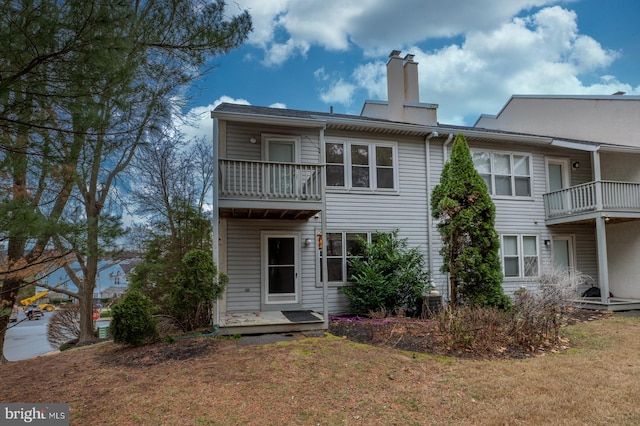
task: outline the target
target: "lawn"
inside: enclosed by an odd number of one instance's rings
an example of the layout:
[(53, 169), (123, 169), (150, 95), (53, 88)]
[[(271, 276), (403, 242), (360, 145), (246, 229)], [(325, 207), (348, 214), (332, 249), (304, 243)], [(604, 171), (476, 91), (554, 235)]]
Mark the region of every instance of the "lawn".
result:
[(184, 339), (172, 344), (160, 344), (137, 348), (124, 348), (109, 342), (0, 366), (2, 402), (59, 402), (71, 404), (71, 425), (480, 425), (518, 424), (535, 425), (634, 425), (640, 423), (640, 338), (640, 319), (615, 315), (604, 319), (585, 322), (564, 328), (563, 335), (569, 339), (569, 349), (544, 353), (522, 359), (479, 360), (430, 355), (356, 343), (339, 336), (305, 338), (265, 345), (241, 346), (238, 339)]

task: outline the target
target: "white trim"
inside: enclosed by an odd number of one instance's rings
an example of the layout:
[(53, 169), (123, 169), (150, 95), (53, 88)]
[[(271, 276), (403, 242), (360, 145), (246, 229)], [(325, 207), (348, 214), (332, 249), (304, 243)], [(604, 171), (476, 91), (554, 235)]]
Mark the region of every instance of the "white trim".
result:
[[(503, 278), (506, 280), (532, 279), (540, 276), (541, 270), (540, 239), (538, 235), (534, 234), (523, 234), (505, 233), (500, 235), (500, 258), (502, 269)], [(504, 257), (505, 259), (504, 246), (504, 237), (516, 237), (517, 248), (518, 252), (517, 256), (518, 260), (518, 276), (506, 276), (505, 273)], [(537, 274), (529, 276), (525, 275), (525, 257), (532, 257), (530, 256), (525, 256), (524, 251), (524, 244), (523, 242), (525, 237), (531, 237), (535, 238), (536, 247), (537, 269)], [(516, 256), (510, 255), (508, 256), (512, 258)]]
[[(342, 144), (344, 147), (343, 156), (344, 186), (326, 186), (327, 190), (332, 191), (346, 191), (376, 193), (390, 193), (394, 194), (399, 192), (399, 172), (398, 145), (397, 141), (390, 141), (367, 139), (343, 138), (326, 138), (322, 149), (326, 151), (326, 144)], [(351, 145), (366, 145), (368, 148), (368, 157), (369, 187), (359, 187), (353, 186), (352, 177), (352, 168)], [(393, 188), (377, 188), (377, 179), (376, 148), (378, 147), (392, 148), (392, 154)], [(336, 165), (339, 163), (327, 163), (327, 165)]]
[[(371, 227), (356, 228), (358, 227), (342, 230), (328, 229), (324, 235), (323, 233), (323, 248), (322, 253), (326, 255), (327, 251), (328, 234), (341, 234), (342, 255), (340, 256), (342, 261), (342, 270), (343, 280), (339, 281), (328, 281), (328, 266), (327, 271), (326, 281), (330, 287), (337, 287), (352, 284), (346, 280), (347, 262), (348, 257), (346, 253), (346, 238), (347, 234), (367, 234), (367, 242), (371, 242), (374, 235), (378, 233), (390, 233), (394, 231), (386, 229), (371, 230)], [(320, 253), (316, 253), (314, 261), (316, 265), (316, 276), (315, 281), (317, 287), (323, 283), (318, 265), (322, 266), (321, 257)], [(337, 256), (331, 256), (331, 258), (337, 258)], [(327, 260), (330, 258), (328, 255)], [(318, 230), (316, 227), (316, 233)]]
[(262, 153), (262, 157), (263, 161), (273, 161), (269, 159), (269, 142), (285, 142), (293, 144), (293, 163), (300, 163), (300, 150), (301, 140), (300, 136), (296, 136), (275, 134), (261, 134)]
[(571, 186), (571, 178), (570, 169), (571, 165), (570, 163), (570, 159), (565, 157), (545, 157), (545, 172), (546, 188), (547, 192), (551, 192), (550, 186), (549, 175), (549, 164), (557, 164), (563, 166), (562, 173), (562, 178), (563, 180), (562, 189), (566, 188)]
[(569, 273), (572, 274), (577, 270), (577, 260), (575, 242), (575, 234), (559, 234), (557, 235), (551, 235), (551, 261), (554, 268), (556, 267), (555, 263), (554, 249), (555, 251), (555, 240), (560, 240), (567, 241), (568, 252), (569, 266)]
[[(261, 302), (263, 306), (294, 304), (299, 304), (301, 301), (301, 287), (300, 260), (301, 262), (300, 243), (301, 238), (299, 232), (267, 231), (261, 231)], [(269, 298), (268, 287), (269, 266), (268, 261), (268, 242), (269, 238), (294, 238), (294, 293), (286, 293), (281, 295), (281, 299), (277, 300), (272, 300)]]
[[(470, 148), (471, 156), (474, 152), (479, 153), (488, 153), (490, 156), (490, 169), (491, 188), (489, 189), (489, 193), (492, 198), (501, 199), (507, 199), (511, 200), (515, 199), (522, 200), (531, 200), (535, 197), (534, 190), (533, 154), (529, 152), (505, 151), (477, 148)], [(500, 194), (496, 194), (496, 185), (495, 181), (496, 175), (494, 161), (496, 153), (498, 155), (508, 155), (510, 164), (510, 175), (497, 175), (500, 176), (509, 176), (512, 194), (510, 195)], [(515, 175), (513, 156), (517, 156), (526, 157), (528, 161), (529, 177), (529, 196), (516, 195), (516, 186), (515, 181), (518, 176), (522, 177), (523, 175)]]

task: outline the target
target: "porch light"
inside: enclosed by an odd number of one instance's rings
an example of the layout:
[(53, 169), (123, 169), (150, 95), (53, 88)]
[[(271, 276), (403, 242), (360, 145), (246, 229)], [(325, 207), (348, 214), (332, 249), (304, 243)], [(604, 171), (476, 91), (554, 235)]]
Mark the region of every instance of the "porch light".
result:
[(251, 137), (250, 139), (250, 143), (255, 144), (257, 141), (258, 140), (254, 137)]
[(311, 241), (308, 237), (306, 240), (305, 238), (304, 245), (305, 247), (309, 247), (311, 245)]
[(551, 241), (549, 239), (545, 239), (544, 241), (544, 245), (548, 247), (549, 245), (550, 247)]
[(572, 163), (572, 167), (574, 170), (579, 168), (580, 166), (580, 165), (579, 161), (575, 161)]

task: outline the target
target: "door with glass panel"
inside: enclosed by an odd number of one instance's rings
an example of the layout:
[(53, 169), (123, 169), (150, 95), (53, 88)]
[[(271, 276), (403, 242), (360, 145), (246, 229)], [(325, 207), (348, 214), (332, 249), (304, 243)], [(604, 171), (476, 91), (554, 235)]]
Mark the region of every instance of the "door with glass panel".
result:
[(297, 235), (285, 235), (263, 234), (264, 278), (264, 300), (265, 304), (298, 303), (299, 299), (298, 282), (298, 241), (299, 239)]
[(565, 236), (554, 236), (552, 240), (552, 249), (553, 265), (555, 269), (570, 272), (574, 270), (574, 241), (573, 236), (567, 235)]
[(280, 197), (288, 197), (294, 195), (294, 180), (295, 144), (294, 140), (275, 139), (267, 140), (267, 159), (269, 162), (269, 172), (267, 173), (269, 194)]
[[(551, 159), (547, 159), (547, 190), (549, 193), (562, 190), (570, 186), (569, 179), (569, 159)], [(569, 194), (558, 193), (548, 197), (548, 206), (551, 214), (564, 212), (570, 210), (570, 201)]]

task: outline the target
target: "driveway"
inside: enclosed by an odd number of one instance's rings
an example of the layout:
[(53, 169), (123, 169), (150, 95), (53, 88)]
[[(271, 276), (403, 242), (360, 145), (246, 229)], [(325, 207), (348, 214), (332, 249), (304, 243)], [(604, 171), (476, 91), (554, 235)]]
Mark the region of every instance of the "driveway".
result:
[(4, 347), (4, 355), (10, 361), (16, 361), (31, 358), (57, 350), (50, 345), (46, 338), (47, 329), (47, 325), (53, 313), (51, 312), (44, 312), (43, 319), (30, 321), (25, 318), (25, 314), (21, 310), (19, 314), (18, 323), (10, 323), (11, 327), (7, 330)]

